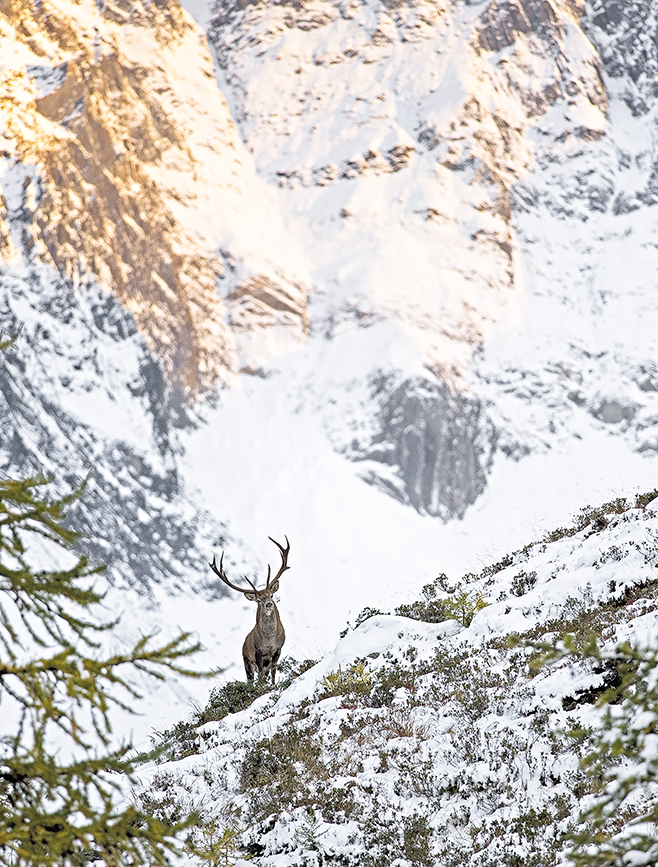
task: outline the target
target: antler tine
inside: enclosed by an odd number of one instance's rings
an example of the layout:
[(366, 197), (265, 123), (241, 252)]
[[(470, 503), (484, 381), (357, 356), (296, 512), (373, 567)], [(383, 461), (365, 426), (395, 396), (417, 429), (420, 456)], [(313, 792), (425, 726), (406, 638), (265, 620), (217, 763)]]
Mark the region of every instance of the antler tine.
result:
[[(244, 577), (250, 585), (255, 593), (257, 593), (258, 592), (255, 586), (246, 574), (244, 574)], [(245, 592), (249, 592), (248, 589), (247, 591), (243, 591)]]
[[(242, 593), (247, 593), (252, 592), (247, 588), (242, 588), (232, 583), (228, 578), (223, 568), (223, 559), (224, 553), (223, 551), (220, 560), (219, 569), (217, 568), (216, 561), (216, 557), (214, 554), (212, 563), (208, 563), (210, 567), (223, 582), (233, 589)], [(255, 587), (249, 582), (255, 592)]]
[[(276, 582), (289, 567), (287, 565), (287, 559), (290, 548), (290, 544), (286, 535), (285, 537), (287, 547), (284, 550), (283, 546), (271, 537), (267, 537), (277, 546), (280, 552), (282, 560), (281, 566), (273, 581)], [(270, 581), (270, 568), (268, 564), (268, 574), (267, 587), (269, 587)]]

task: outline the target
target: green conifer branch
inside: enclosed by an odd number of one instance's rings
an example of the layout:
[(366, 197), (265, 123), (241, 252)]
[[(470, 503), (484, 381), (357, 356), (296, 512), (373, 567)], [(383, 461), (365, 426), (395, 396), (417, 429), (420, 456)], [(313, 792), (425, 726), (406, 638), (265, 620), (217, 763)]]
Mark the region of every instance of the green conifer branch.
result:
[[(0, 480), (0, 698), (4, 709), (13, 704), (16, 722), (12, 731), (4, 731), (0, 722), (0, 865), (19, 867), (49, 867), (53, 865), (83, 865), (96, 858), (108, 865), (169, 864), (169, 854), (178, 852), (177, 834), (194, 820), (193, 816), (178, 825), (166, 825), (124, 800), (127, 783), (148, 754), (135, 754), (128, 743), (110, 750), (112, 730), (110, 714), (115, 707), (132, 713), (141, 695), (129, 678), (136, 670), (163, 681), (169, 673), (195, 677), (207, 675), (190, 669), (184, 662), (201, 647), (186, 632), (159, 646), (154, 634), (143, 636), (127, 652), (102, 654), (99, 635), (112, 629), (118, 621), (100, 622), (93, 617), (93, 607), (104, 599), (91, 581), (103, 570), (74, 553), (78, 535), (66, 526), (66, 508), (83, 493), (84, 485), (63, 497), (51, 497), (52, 480), (37, 475), (25, 480)], [(34, 569), (30, 562), (33, 539), (44, 539), (74, 560), (73, 566)], [(71, 746), (71, 761), (63, 763), (52, 736), (56, 730), (64, 734)]]

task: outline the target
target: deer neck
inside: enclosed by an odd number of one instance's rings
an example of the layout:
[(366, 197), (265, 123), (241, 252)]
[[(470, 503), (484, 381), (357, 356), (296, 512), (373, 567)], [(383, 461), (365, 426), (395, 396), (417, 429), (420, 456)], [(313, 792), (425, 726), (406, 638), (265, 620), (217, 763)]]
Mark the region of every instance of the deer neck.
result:
[(277, 633), (280, 622), (276, 606), (274, 606), (269, 614), (260, 608), (257, 613), (257, 628), (262, 635), (268, 637), (272, 637)]

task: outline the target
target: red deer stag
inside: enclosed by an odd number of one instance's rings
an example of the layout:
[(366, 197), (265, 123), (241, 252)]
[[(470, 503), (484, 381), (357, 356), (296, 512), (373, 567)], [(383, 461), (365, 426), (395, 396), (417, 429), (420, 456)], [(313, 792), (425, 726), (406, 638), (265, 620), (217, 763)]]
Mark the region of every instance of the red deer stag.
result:
[(249, 601), (255, 601), (257, 605), (256, 625), (245, 639), (242, 651), (247, 680), (252, 682), (257, 671), (259, 679), (264, 678), (271, 673), (272, 686), (275, 682), (276, 667), (285, 639), (285, 632), (279, 616), (278, 610), (272, 598), (279, 588), (279, 579), (288, 568), (287, 561), (290, 545), (286, 535), (287, 546), (285, 550), (276, 540), (268, 537), (279, 549), (282, 560), (281, 567), (271, 583), (271, 571), (269, 564), (266, 587), (258, 591), (247, 575), (243, 576), (249, 582), (251, 589), (239, 587), (230, 582), (223, 568), (223, 552), (218, 569), (215, 556), (209, 566), (224, 583), (231, 588), (244, 594)]

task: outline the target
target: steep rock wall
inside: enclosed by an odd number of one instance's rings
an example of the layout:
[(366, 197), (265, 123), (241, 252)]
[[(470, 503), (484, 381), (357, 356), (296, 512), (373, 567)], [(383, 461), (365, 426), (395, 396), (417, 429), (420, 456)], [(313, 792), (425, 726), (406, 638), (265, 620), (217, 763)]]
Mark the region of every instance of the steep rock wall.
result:
[(133, 3), (50, 2), (36, 5), (20, 0), (4, 0), (0, 8), (3, 25), (3, 51), (7, 56), (0, 102), (0, 125), (4, 139), (2, 163), (3, 211), (2, 234), (5, 261), (12, 262), (11, 219), (15, 222), (13, 258), (52, 264), (74, 285), (93, 277), (130, 311), (149, 348), (162, 360), (167, 381), (179, 391), (178, 403), (188, 402), (243, 364), (223, 297), (237, 292), (248, 296), (253, 282), (279, 285), (289, 298), (286, 315), (260, 295), (261, 309), (238, 329), (279, 328), (289, 346), (306, 339), (306, 291), (298, 271), (281, 256), (281, 227), (276, 208), (253, 174), (224, 99), (219, 92), (203, 34), (175, 2)]

